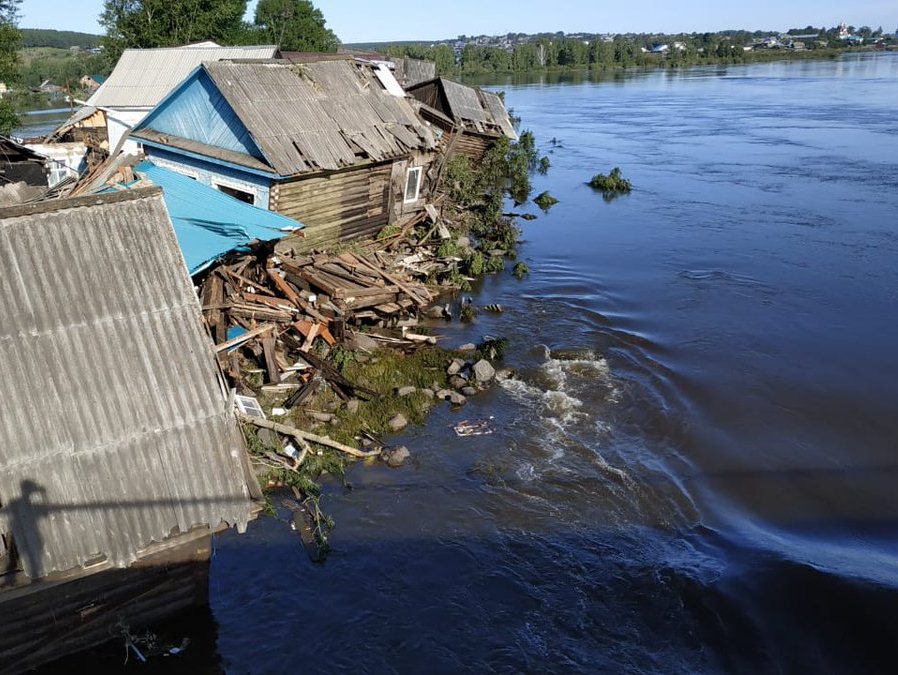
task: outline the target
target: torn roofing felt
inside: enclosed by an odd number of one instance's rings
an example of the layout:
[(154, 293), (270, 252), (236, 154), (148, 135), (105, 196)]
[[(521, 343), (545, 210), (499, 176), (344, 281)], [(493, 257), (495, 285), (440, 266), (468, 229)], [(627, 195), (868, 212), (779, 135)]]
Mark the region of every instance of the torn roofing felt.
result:
[(252, 241), (269, 241), (281, 239), (304, 225), (294, 220), (274, 212), (252, 206), (193, 179), (156, 165), (149, 161), (143, 161), (133, 169), (147, 180), (163, 188), (163, 198), (172, 221), (178, 242), (191, 275), (197, 274), (231, 251), (244, 250)]

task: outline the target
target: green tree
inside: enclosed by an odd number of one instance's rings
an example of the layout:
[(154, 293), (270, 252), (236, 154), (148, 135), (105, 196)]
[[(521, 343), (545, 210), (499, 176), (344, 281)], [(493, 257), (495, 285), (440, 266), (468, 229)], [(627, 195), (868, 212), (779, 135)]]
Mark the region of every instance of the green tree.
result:
[[(21, 34), (17, 28), (18, 12), (21, 0), (0, 0), (0, 81), (8, 82), (18, 78), (18, 58), (17, 51), (21, 42)], [(18, 118), (13, 105), (9, 100), (0, 100), (0, 134), (7, 135), (18, 125)]]
[(113, 64), (125, 48), (147, 48), (175, 46), (208, 40), (226, 44), (234, 43), (243, 30), (242, 18), (246, 10), (247, 0), (105, 0), (99, 23), (107, 30), (103, 42), (105, 55)]
[(285, 51), (301, 51), (334, 52), (339, 48), (340, 42), (336, 35), (327, 27), (323, 14), (308, 0), (259, 0), (254, 19), (255, 25), (262, 29), (269, 40)]

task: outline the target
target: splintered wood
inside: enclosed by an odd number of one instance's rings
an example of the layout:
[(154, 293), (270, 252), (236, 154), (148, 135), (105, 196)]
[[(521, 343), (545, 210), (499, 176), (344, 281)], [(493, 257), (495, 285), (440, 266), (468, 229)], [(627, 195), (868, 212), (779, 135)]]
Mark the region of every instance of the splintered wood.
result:
[[(288, 407), (300, 404), (325, 381), (342, 398), (375, 395), (371, 391), (348, 382), (316, 352), (323, 353), (339, 344), (353, 328), (366, 324), (388, 334), (391, 326), (432, 302), (436, 295), (425, 284), (408, 278), (401, 272), (385, 269), (393, 263), (381, 252), (358, 252), (337, 255), (315, 254), (297, 257), (246, 255), (213, 267), (200, 284), (199, 293), (205, 319), (214, 340), (222, 369), (240, 390), (288, 391)], [(399, 339), (410, 348), (420, 341)]]

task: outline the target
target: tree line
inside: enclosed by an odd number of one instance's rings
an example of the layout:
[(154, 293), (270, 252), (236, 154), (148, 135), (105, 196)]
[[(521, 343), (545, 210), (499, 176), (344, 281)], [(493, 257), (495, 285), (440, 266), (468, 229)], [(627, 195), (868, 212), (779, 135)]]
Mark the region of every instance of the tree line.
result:
[(108, 63), (114, 63), (125, 48), (150, 48), (176, 46), (209, 40), (225, 45), (275, 44), (285, 51), (336, 51), (340, 45), (339, 39), (327, 26), (322, 13), (308, 0), (258, 0), (252, 22), (243, 21), (248, 5), (247, 0), (105, 0), (99, 20), (106, 32), (101, 40)]
[[(727, 30), (723, 33), (682, 34), (678, 35), (649, 34), (632, 36), (617, 35), (609, 39), (594, 36), (588, 39), (550, 35), (533, 36), (505, 35), (506, 47), (459, 39), (465, 45), (457, 50), (445, 42), (433, 45), (415, 44), (397, 44), (386, 47), (385, 51), (389, 56), (417, 58), (435, 62), (439, 75), (469, 75), (489, 73), (527, 72), (556, 69), (575, 69), (665, 65), (671, 67), (707, 64), (733, 64), (780, 58), (786, 53), (782, 48), (745, 50), (770, 33)], [(804, 49), (817, 55), (832, 54), (849, 46), (847, 42), (840, 40), (838, 27), (830, 29), (809, 27), (802, 29), (792, 29), (791, 35), (814, 34), (818, 38), (801, 42)], [(651, 51), (662, 45), (668, 46), (662, 53)], [(882, 33), (863, 29), (872, 38)]]

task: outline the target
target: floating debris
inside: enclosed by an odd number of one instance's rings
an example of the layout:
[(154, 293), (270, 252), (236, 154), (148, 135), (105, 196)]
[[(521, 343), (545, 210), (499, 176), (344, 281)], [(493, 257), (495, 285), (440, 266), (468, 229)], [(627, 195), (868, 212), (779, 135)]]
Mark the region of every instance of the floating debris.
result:
[(490, 421), (494, 419), (494, 416), (490, 416), (488, 419), (473, 421), (464, 420), (454, 426), (455, 433), (460, 437), (487, 435), (492, 434), (494, 430), (490, 426)]

